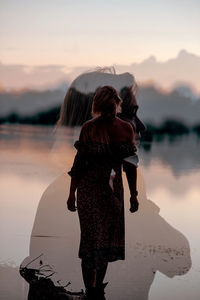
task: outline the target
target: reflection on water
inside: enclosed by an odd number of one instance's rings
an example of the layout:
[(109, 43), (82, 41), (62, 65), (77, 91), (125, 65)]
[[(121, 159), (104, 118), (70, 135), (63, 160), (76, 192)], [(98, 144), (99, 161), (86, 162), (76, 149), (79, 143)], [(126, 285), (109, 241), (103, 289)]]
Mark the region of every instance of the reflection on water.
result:
[(170, 166), (175, 176), (178, 176), (195, 170), (199, 170), (200, 166), (200, 158), (199, 154), (200, 144), (200, 138), (193, 134), (185, 136), (178, 136), (174, 137), (164, 136), (162, 141), (158, 141), (151, 144), (150, 151), (146, 151), (146, 143), (142, 144), (140, 148), (140, 153), (143, 160), (144, 166), (149, 166), (152, 161), (161, 161), (164, 166)]
[[(80, 264), (78, 257), (79, 235), (79, 226), (77, 214), (67, 211), (66, 204), (69, 182), (66, 172), (71, 166), (75, 151), (72, 146), (78, 135), (78, 130), (69, 129), (52, 134), (52, 127), (42, 128), (5, 126), (0, 128), (1, 146), (1, 203), (1, 221), (0, 234), (2, 243), (0, 271), (3, 277), (0, 287), (0, 293), (3, 299), (27, 299), (28, 285), (18, 273), (18, 268), (21, 262), (23, 267), (42, 254), (42, 259), (36, 260), (31, 263), (32, 268), (38, 269), (44, 265), (51, 266), (53, 273), (51, 277), (54, 284), (64, 286), (70, 281), (71, 285), (66, 288), (75, 291), (83, 288)], [(126, 244), (126, 260), (110, 263), (106, 279), (109, 283), (106, 289), (107, 300), (118, 299), (154, 300), (159, 299), (185, 299), (198, 300), (200, 295), (199, 284), (199, 268), (200, 256), (197, 250), (199, 245), (197, 241), (199, 224), (198, 218), (200, 189), (198, 184), (199, 174), (199, 143), (191, 136), (171, 144), (165, 142), (152, 144), (151, 151), (147, 153), (140, 147), (140, 169), (138, 183), (140, 210), (134, 215), (129, 213), (129, 197), (127, 184), (125, 178)]]

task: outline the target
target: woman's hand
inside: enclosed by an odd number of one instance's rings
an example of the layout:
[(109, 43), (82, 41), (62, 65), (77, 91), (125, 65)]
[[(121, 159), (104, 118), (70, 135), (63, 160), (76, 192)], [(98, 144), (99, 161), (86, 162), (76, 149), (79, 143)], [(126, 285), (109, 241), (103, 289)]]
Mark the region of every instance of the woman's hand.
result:
[(72, 211), (70, 212), (75, 212), (76, 211), (75, 200), (76, 200), (75, 197), (75, 193), (72, 193), (71, 195), (71, 192), (68, 198), (67, 203), (68, 210)]
[(137, 211), (138, 211), (139, 205), (138, 198), (137, 200), (137, 195), (131, 195), (130, 200), (130, 212), (133, 213)]

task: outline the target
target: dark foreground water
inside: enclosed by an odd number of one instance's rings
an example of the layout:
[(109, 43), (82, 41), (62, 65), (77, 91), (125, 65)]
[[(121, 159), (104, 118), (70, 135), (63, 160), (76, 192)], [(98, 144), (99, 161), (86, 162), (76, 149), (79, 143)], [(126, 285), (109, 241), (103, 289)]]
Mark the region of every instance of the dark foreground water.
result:
[[(69, 177), (66, 172), (71, 166), (75, 152), (73, 144), (79, 133), (79, 129), (74, 130), (70, 129), (53, 133), (51, 127), (8, 126), (0, 126), (1, 147), (0, 152), (0, 189), (1, 193), (0, 204), (0, 299), (7, 300), (27, 299), (29, 285), (19, 274), (19, 266), (40, 270), (41, 276), (49, 276), (56, 286), (65, 286), (70, 280), (71, 284), (66, 289), (79, 292), (83, 286), (81, 274), (80, 261), (77, 257), (79, 242), (79, 226), (77, 214), (67, 211), (66, 204), (69, 186)], [(139, 149), (140, 163), (138, 174), (138, 186), (140, 206), (140, 210), (134, 214), (129, 213), (129, 194), (126, 181), (124, 177), (126, 224), (126, 260), (110, 263), (106, 278), (109, 283), (106, 289), (106, 300), (166, 300), (170, 299), (181, 300), (200, 300), (200, 247), (199, 236), (200, 220), (199, 216), (200, 206), (200, 141), (194, 136), (190, 136), (169, 141), (166, 137), (163, 142), (155, 142)]]

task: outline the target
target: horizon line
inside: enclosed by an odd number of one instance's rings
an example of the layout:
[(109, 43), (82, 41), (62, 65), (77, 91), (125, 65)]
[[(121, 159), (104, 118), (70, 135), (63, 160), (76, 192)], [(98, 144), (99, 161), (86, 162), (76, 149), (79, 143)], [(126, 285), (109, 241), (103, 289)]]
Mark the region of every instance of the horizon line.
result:
[[(181, 55), (192, 55), (200, 58), (200, 54), (199, 54), (192, 52), (189, 51), (184, 48), (183, 48), (179, 50), (176, 55), (168, 58), (169, 59), (164, 60), (160, 60), (153, 54), (151, 54), (147, 57), (139, 61), (134, 61), (127, 64), (113, 63), (109, 66), (105, 66), (103, 67), (120, 66), (129, 66), (135, 64), (141, 64), (146, 61), (150, 59), (156, 60), (154, 61), (157, 63), (166, 63), (171, 60), (176, 59)], [(88, 66), (90, 65), (78, 65), (70, 66), (58, 64), (48, 64), (40, 65), (42, 64), (34, 65), (19, 63), (4, 63), (1, 59), (0, 61), (0, 65), (9, 66), (14, 66), (31, 68), (50, 67), (63, 68), (67, 67), (72, 69), (77, 68), (85, 68), (94, 67), (94, 65)]]

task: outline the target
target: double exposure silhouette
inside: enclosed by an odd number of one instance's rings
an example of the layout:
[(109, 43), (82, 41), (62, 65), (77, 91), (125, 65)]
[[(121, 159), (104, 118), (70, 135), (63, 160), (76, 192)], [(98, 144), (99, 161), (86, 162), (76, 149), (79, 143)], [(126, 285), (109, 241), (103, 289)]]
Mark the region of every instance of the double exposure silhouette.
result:
[[(106, 276), (109, 284), (106, 288), (108, 299), (133, 299), (143, 300), (147, 299), (151, 285), (157, 270), (169, 277), (185, 274), (191, 266), (190, 251), (189, 243), (184, 236), (165, 221), (159, 214), (159, 209), (152, 201), (147, 199), (144, 180), (138, 169), (136, 173), (135, 156), (131, 156), (124, 163), (125, 174), (130, 173), (136, 177), (127, 176), (130, 191), (136, 191), (136, 178), (138, 195), (133, 193), (135, 198), (139, 200), (139, 210), (133, 214), (126, 214), (126, 260), (110, 264)], [(43, 194), (38, 207), (30, 240), (30, 256), (25, 259), (21, 266), (21, 275), (30, 283), (29, 299), (49, 299), (48, 291), (56, 299), (79, 299), (86, 297), (80, 290), (82, 284), (80, 263), (78, 258), (79, 236), (79, 230), (78, 216), (67, 210), (66, 203), (70, 187), (70, 178), (66, 172), (53, 181)], [(145, 127), (137, 116), (138, 105), (135, 96), (136, 86), (133, 76), (128, 73), (118, 75), (100, 71), (96, 71), (81, 75), (75, 79), (68, 91), (62, 106), (60, 118), (58, 122), (59, 126), (79, 125), (91, 118), (92, 100), (95, 93), (101, 86), (109, 85), (116, 89), (123, 101), (122, 110), (118, 115), (122, 120), (129, 122), (132, 126), (136, 143), (138, 143), (140, 136)], [(97, 272), (91, 272), (98, 269), (96, 264), (88, 269), (88, 265), (93, 260), (85, 261), (86, 267), (82, 264), (83, 278), (87, 290), (88, 288), (88, 278), (92, 287), (97, 287)], [(92, 293), (87, 293), (88, 299), (99, 297), (98, 299), (105, 299), (104, 293), (96, 295), (93, 289)], [(101, 287), (106, 272), (107, 262), (99, 275)], [(68, 203), (68, 209), (75, 210), (74, 203)], [(75, 290), (80, 292), (70, 292), (70, 285)], [(125, 201), (127, 201), (127, 192), (125, 191)], [(103, 259), (103, 263), (110, 261)], [(118, 217), (116, 224), (120, 223)], [(124, 259), (123, 255), (118, 259)], [(131, 209), (135, 206), (131, 204)], [(68, 285), (69, 280), (72, 284)], [(99, 194), (99, 202), (101, 197)]]

